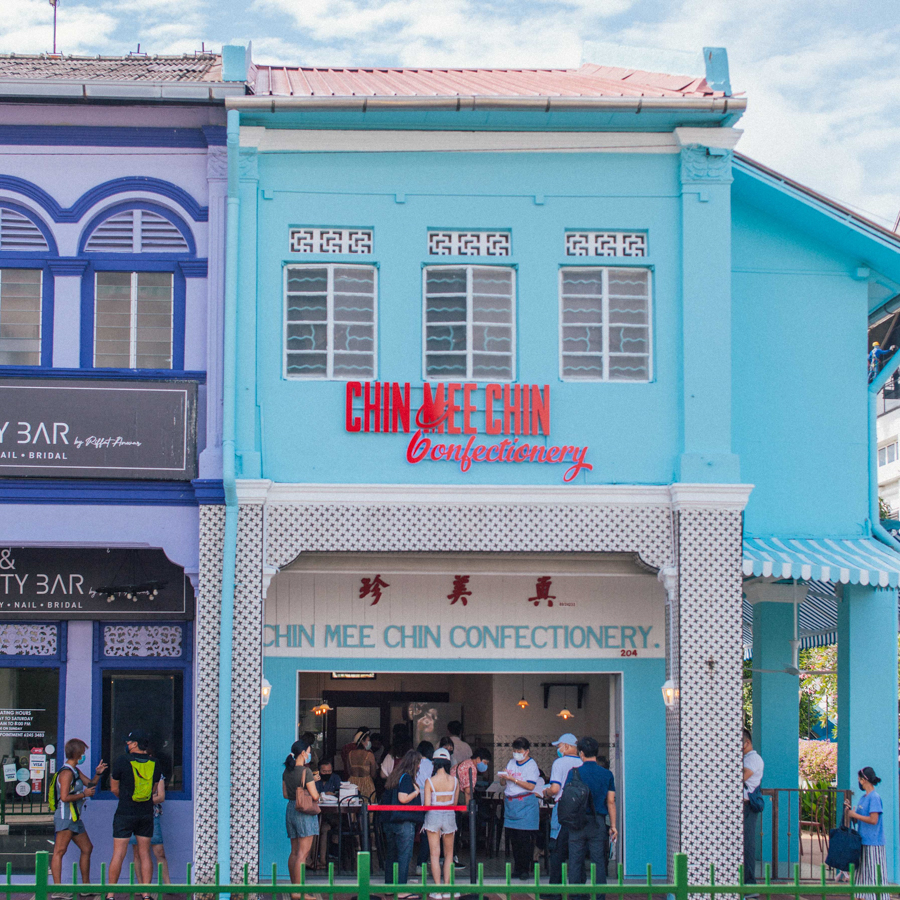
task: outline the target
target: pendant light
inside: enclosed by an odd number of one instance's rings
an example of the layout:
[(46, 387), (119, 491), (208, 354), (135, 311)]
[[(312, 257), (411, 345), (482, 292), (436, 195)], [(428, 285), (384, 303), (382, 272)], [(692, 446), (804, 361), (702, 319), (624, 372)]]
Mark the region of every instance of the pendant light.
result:
[[(321, 716), (326, 714), (333, 708), (322, 698), (322, 702), (312, 708), (312, 712), (317, 716)], [(321, 698), (324, 687), (324, 676), (320, 674), (320, 696)]]
[(568, 709), (567, 698), (567, 682), (564, 687), (564, 705), (562, 710), (556, 715), (566, 721), (571, 718), (574, 718), (574, 714)]
[(521, 700), (517, 702), (517, 706), (521, 709), (526, 709), (529, 705), (528, 701), (525, 698), (525, 676), (523, 673), (522, 678), (522, 695)]

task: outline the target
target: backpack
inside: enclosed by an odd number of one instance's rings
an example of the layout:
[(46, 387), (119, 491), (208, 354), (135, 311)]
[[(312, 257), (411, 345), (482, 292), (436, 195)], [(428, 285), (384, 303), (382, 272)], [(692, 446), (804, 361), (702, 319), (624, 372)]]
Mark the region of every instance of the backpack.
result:
[(130, 762), (133, 772), (134, 778), (134, 788), (131, 800), (138, 802), (145, 802), (151, 799), (153, 791), (153, 778), (156, 764), (155, 760), (151, 759), (140, 761), (132, 759)]
[(595, 812), (594, 807), (592, 793), (588, 785), (583, 782), (577, 768), (574, 768), (565, 785), (560, 799), (557, 804), (558, 820), (560, 824), (574, 830), (580, 830), (586, 826), (588, 814)]
[[(64, 764), (57, 772), (52, 779), (48, 789), (48, 806), (51, 813), (56, 811), (59, 806), (59, 791), (58, 780), (63, 771), (68, 770), (73, 773), (73, 784), (77, 774), (72, 767)], [(78, 820), (78, 811), (75, 802), (69, 803), (72, 820), (73, 822)]]
[(750, 810), (755, 813), (761, 813), (765, 807), (765, 798), (761, 791), (761, 785), (758, 785), (753, 791), (749, 792), (747, 800)]

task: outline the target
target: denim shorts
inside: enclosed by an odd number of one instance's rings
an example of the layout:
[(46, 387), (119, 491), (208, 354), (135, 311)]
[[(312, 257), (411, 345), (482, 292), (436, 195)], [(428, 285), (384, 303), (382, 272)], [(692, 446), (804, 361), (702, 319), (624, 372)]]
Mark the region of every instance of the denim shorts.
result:
[(296, 809), (295, 801), (291, 798), (287, 803), (285, 819), (286, 823), (287, 835), (289, 839), (300, 838), (315, 836), (319, 834), (319, 815), (303, 813)]

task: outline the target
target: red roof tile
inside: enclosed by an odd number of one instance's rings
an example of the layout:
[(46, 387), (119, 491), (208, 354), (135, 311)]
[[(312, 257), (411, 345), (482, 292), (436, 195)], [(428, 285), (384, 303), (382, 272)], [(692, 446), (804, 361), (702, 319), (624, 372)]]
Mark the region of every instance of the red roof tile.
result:
[(472, 97), (675, 97), (710, 98), (725, 97), (724, 92), (712, 90), (704, 79), (694, 76), (644, 72), (639, 70), (584, 64), (579, 69), (457, 69), (417, 68), (338, 68), (292, 67), (256, 65), (256, 75), (250, 87), (257, 96), (332, 97)]

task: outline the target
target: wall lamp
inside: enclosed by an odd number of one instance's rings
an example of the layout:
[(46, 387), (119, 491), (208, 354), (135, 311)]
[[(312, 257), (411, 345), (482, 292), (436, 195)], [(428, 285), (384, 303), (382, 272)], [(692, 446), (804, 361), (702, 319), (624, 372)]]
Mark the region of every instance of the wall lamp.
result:
[(661, 688), (664, 701), (666, 707), (673, 707), (678, 701), (680, 693), (679, 689), (673, 680), (667, 679), (664, 683)]
[(261, 685), (261, 708), (265, 708), (270, 700), (272, 688), (271, 684), (265, 676), (263, 675)]

